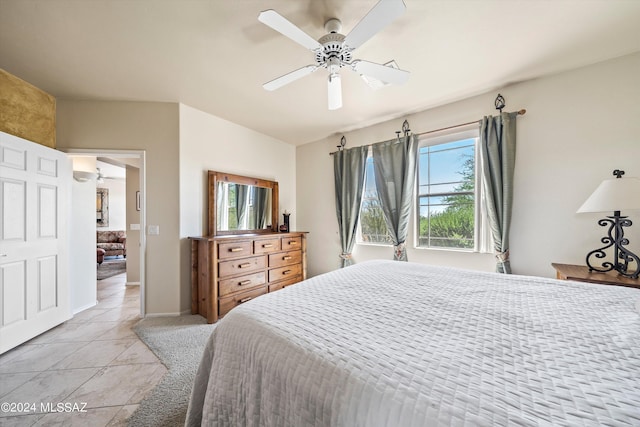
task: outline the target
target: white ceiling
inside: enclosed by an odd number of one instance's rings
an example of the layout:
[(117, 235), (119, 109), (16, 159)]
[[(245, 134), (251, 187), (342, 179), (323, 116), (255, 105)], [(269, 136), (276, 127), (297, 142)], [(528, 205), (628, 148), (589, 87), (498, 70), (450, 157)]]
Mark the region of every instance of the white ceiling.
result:
[(180, 102), (292, 144), (301, 144), (496, 89), (506, 85), (640, 51), (640, 0), (404, 0), (408, 12), (355, 51), (354, 57), (380, 63), (394, 59), (401, 68), (412, 72), (407, 85), (372, 90), (355, 74), (343, 69), (343, 109), (327, 110), (326, 73), (322, 70), (270, 93), (261, 88), (263, 83), (314, 61), (313, 54), (256, 20), (263, 9), (275, 9), (316, 39), (324, 35), (323, 23), (332, 16), (342, 20), (344, 35), (373, 7), (377, 0), (53, 0), (0, 0), (0, 67), (59, 98), (80, 99)]

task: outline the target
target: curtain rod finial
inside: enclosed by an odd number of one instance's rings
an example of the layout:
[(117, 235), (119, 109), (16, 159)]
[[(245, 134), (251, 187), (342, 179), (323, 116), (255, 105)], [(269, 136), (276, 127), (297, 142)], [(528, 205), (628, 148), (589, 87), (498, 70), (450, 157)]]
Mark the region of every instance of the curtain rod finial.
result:
[(495, 108), (501, 112), (502, 112), (502, 109), (504, 109), (506, 105), (506, 102), (503, 96), (499, 93), (496, 98), (494, 102)]

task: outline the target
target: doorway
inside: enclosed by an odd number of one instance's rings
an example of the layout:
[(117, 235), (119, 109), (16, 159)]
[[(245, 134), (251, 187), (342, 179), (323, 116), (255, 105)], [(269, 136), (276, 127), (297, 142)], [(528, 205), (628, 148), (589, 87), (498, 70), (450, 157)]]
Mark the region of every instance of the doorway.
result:
[[(130, 181), (126, 187), (126, 210), (134, 209), (139, 219), (131, 221), (131, 215), (120, 219), (124, 224), (127, 235), (127, 281), (128, 285), (139, 285), (140, 301), (140, 316), (144, 317), (146, 313), (145, 301), (146, 241), (145, 231), (146, 217), (146, 205), (145, 201), (146, 187), (146, 175), (145, 170), (146, 166), (145, 151), (141, 150), (76, 149), (75, 149), (68, 149), (64, 152), (72, 159), (77, 159), (83, 157), (93, 159), (95, 165), (100, 165), (100, 172), (95, 167), (94, 178), (104, 181), (96, 184), (105, 187), (104, 182), (112, 178), (108, 172), (110, 164), (127, 170), (127, 181)], [(133, 272), (139, 275), (131, 274), (131, 264), (138, 268)], [(72, 237), (70, 245), (74, 245), (73, 237), (74, 233), (70, 233)], [(131, 185), (131, 175), (135, 179)], [(139, 280), (129, 280), (129, 276)], [(73, 222), (69, 227), (73, 230)], [(94, 222), (97, 227), (97, 218)]]

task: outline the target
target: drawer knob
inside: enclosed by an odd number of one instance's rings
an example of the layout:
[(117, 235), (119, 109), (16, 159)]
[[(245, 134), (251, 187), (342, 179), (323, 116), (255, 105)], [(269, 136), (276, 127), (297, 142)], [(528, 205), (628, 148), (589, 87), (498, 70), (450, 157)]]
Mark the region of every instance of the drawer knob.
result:
[(238, 283), (239, 286), (247, 285), (251, 283), (251, 280), (245, 280)]
[(286, 270), (282, 272), (283, 275), (287, 275), (291, 273), (293, 271), (291, 270)]
[(251, 266), (251, 263), (242, 263), (244, 264), (239, 264), (238, 267), (239, 269), (246, 268)]
[(238, 302), (238, 304), (241, 304), (246, 302), (254, 298), (252, 297), (245, 297), (247, 298), (240, 299)]
[(282, 259), (286, 261), (289, 260), (293, 259), (292, 258), (291, 256), (283, 256), (283, 257)]
[(235, 248), (230, 248), (229, 251), (232, 252), (238, 252), (243, 251), (243, 248), (241, 247), (233, 247)]
[(273, 246), (273, 244), (263, 244), (262, 247), (265, 248), (272, 248)]
[(288, 241), (289, 245), (297, 245), (298, 242), (296, 241), (289, 241), (289, 243)]

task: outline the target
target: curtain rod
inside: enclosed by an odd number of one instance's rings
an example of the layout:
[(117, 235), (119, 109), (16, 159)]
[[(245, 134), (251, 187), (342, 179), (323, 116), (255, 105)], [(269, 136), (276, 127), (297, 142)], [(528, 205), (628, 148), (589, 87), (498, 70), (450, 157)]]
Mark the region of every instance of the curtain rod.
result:
[[(446, 130), (453, 129), (477, 123), (481, 120), (478, 120), (461, 124), (446, 127), (438, 129), (418, 133), (414, 134), (419, 136), (438, 132)], [(518, 111), (517, 110), (517, 115), (523, 115), (526, 113), (526, 109), (522, 109)], [(338, 151), (334, 151), (336, 152), (331, 152), (328, 154), (332, 155)]]
[[(438, 129), (422, 132), (416, 134), (414, 134), (419, 136), (422, 135), (434, 133), (446, 130), (452, 129), (469, 125), (478, 123), (481, 120), (477, 120), (475, 121), (469, 122), (461, 124), (451, 126)], [(523, 115), (526, 113), (526, 109), (522, 109), (518, 111), (517, 112), (518, 115)]]

